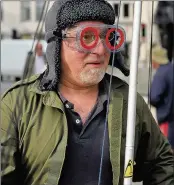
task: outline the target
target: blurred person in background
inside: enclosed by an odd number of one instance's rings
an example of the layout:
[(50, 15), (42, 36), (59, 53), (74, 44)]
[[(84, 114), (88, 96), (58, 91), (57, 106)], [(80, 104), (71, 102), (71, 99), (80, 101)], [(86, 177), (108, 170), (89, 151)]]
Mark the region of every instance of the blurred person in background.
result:
[[(157, 24), (159, 32), (160, 37), (160, 41), (161, 47), (165, 48), (167, 53), (166, 53), (168, 60), (168, 64), (162, 65), (159, 66), (161, 67), (157, 70), (157, 74), (155, 75), (154, 82), (152, 86), (152, 90), (155, 89), (154, 84), (157, 84), (156, 83), (160, 85), (160, 88), (158, 94), (162, 93), (161, 94), (162, 98), (161, 101), (165, 101), (164, 102), (163, 106), (166, 106), (167, 108), (163, 114), (167, 117), (168, 114), (170, 118), (165, 118), (165, 120), (169, 120), (168, 136), (169, 140), (172, 145), (173, 149), (174, 147), (174, 107), (174, 99), (173, 101), (174, 96), (173, 92), (172, 92), (174, 88), (174, 80), (173, 76), (174, 72), (174, 64), (172, 65), (174, 57), (174, 1), (159, 1), (158, 4), (155, 16), (155, 23)], [(166, 60), (162, 61), (158, 60), (158, 63), (164, 62)], [(170, 88), (167, 91), (166, 88)], [(160, 76), (160, 79), (157, 78)]]
[(155, 15), (155, 23), (157, 24), (159, 32), (161, 45), (163, 48), (167, 49), (167, 56), (169, 61), (172, 61), (173, 56), (174, 44), (174, 1), (159, 1), (158, 4), (157, 9)]
[(34, 67), (34, 74), (39, 74), (44, 72), (46, 68), (46, 57), (44, 52), (43, 51), (43, 47), (41, 43), (37, 43), (36, 47), (35, 48), (35, 54), (36, 52)]
[(23, 76), (23, 78), (25, 78), (34, 74), (40, 74), (44, 72), (46, 70), (47, 64), (46, 56), (43, 50), (43, 48), (42, 44), (38, 42), (35, 47), (35, 53), (33, 53), (29, 52), (26, 60)]
[(173, 63), (168, 60), (167, 55), (167, 50), (158, 45), (156, 45), (152, 50), (152, 54), (153, 68), (156, 69), (156, 74), (155, 74), (151, 85), (150, 102), (156, 109), (157, 111), (157, 116), (158, 124), (161, 126), (167, 123), (168, 125), (168, 139), (174, 150), (174, 67)]

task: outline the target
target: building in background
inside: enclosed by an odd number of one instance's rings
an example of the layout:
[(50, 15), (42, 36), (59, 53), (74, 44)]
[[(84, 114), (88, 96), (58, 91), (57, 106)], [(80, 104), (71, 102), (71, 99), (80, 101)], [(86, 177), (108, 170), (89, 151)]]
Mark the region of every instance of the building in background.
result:
[[(5, 1), (1, 2), (2, 16), (1, 22), (2, 34), (3, 38), (7, 38), (11, 37), (12, 31), (12, 30), (16, 30), (21, 37), (22, 38), (30, 39), (33, 38), (34, 35), (39, 22), (44, 4), (44, 0), (30, 1), (32, 0), (28, 0), (23, 1)], [(52, 5), (53, 1), (50, 1), (50, 6)], [(44, 29), (43, 29), (42, 33), (44, 34)], [(43, 24), (42, 22), (41, 25)], [(44, 24), (43, 27), (44, 28)]]
[[(142, 16), (141, 21), (140, 40), (140, 65), (142, 65), (143, 66), (148, 64), (149, 60), (151, 36), (152, 23), (152, 14), (153, 12), (154, 14), (157, 7), (158, 2), (153, 2), (154, 4), (154, 9), (152, 13), (152, 2), (153, 1), (143, 1), (142, 6)], [(118, 16), (119, 13), (119, 23), (124, 29), (126, 33), (127, 51), (129, 56), (130, 56), (131, 48), (132, 37), (133, 31), (133, 23), (134, 5), (134, 1), (125, 1), (127, 0), (121, 1), (121, 2), (121, 6), (119, 11), (119, 3), (120, 1), (116, 0), (109, 0), (111, 1), (107, 1), (113, 6), (115, 11)], [(153, 25), (153, 33), (152, 37), (153, 39), (153, 43), (154, 43), (158, 42), (159, 38), (157, 30), (156, 25)]]

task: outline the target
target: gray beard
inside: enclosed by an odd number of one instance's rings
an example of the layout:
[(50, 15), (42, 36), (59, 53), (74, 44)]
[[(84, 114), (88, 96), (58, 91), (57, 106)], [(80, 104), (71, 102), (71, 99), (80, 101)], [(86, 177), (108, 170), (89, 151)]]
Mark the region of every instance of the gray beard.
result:
[(89, 69), (91, 70), (81, 72), (80, 75), (80, 80), (81, 80), (83, 84), (90, 85), (95, 85), (99, 83), (104, 77), (106, 70), (104, 68), (100, 68), (100, 69), (95, 68), (93, 69)]

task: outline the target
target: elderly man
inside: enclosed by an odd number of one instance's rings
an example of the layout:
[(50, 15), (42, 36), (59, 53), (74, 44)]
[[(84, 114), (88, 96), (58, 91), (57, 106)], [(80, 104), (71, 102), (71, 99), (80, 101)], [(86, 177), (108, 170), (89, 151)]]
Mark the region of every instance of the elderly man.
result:
[[(48, 67), (44, 74), (33, 77), (15, 85), (4, 94), (2, 100), (2, 184), (7, 185), (45, 185), (122, 185), (124, 177), (124, 165), (127, 111), (128, 91), (128, 84), (113, 76), (111, 95), (108, 99), (108, 93), (110, 76), (105, 73), (109, 63), (113, 57), (113, 53), (118, 49), (112, 42), (115, 38), (115, 14), (111, 5), (106, 0), (60, 0), (55, 2), (47, 14), (46, 25), (46, 40), (48, 44), (46, 53), (48, 62)], [(161, 133), (142, 97), (138, 94), (137, 101), (136, 130), (134, 154), (135, 167), (133, 177), (134, 181), (143, 181), (145, 185), (174, 185), (174, 159), (171, 148), (167, 140)], [(125, 72), (123, 64), (117, 59), (115, 65)]]

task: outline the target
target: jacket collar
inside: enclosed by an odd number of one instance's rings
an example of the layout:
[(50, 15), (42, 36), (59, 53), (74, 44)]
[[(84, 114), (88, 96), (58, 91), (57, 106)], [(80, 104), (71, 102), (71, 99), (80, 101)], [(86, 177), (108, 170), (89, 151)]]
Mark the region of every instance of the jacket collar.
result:
[(37, 94), (40, 94), (43, 98), (43, 104), (49, 106), (61, 109), (63, 111), (64, 111), (64, 107), (62, 102), (55, 91), (41, 91), (39, 87), (39, 82), (41, 81), (37, 78), (36, 78), (34, 83), (32, 84), (30, 90), (28, 91), (33, 92)]
[[(58, 95), (55, 91), (41, 91), (39, 88), (39, 84), (40, 80), (39, 79), (39, 75), (36, 75), (32, 77), (26, 82), (29, 82), (32, 83), (31, 88), (30, 89), (29, 91), (34, 93), (39, 94), (43, 96), (43, 101), (44, 105), (45, 105), (61, 109), (63, 111), (64, 111), (64, 107), (63, 104)], [(125, 82), (118, 78), (114, 76), (112, 78), (112, 89), (116, 89), (124, 85), (125, 83)], [(110, 79), (110, 75), (106, 73), (105, 76), (105, 77), (109, 83)], [(33, 84), (32, 82), (34, 82)], [(25, 81), (24, 82), (25, 84)]]

